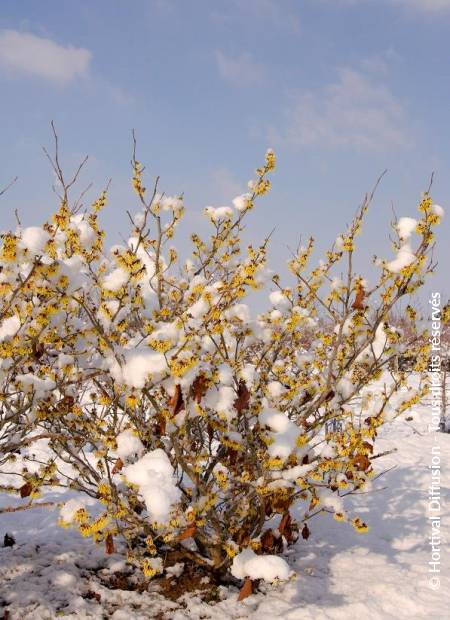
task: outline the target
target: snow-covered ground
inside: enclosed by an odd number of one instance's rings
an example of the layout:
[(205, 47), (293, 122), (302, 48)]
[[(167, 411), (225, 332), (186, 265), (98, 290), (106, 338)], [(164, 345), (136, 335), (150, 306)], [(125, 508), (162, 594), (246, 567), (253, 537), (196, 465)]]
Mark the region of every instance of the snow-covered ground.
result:
[[(450, 560), (448, 549), (450, 518), (449, 490), (450, 486), (450, 435), (427, 431), (432, 413), (425, 404), (385, 427), (376, 446), (378, 453), (397, 446), (398, 452), (376, 460), (378, 471), (389, 470), (374, 482), (372, 492), (348, 499), (355, 511), (371, 526), (368, 534), (357, 534), (351, 525), (336, 522), (328, 515), (318, 517), (310, 524), (311, 536), (306, 542), (302, 538), (286, 557), (298, 576), (283, 585), (269, 586), (238, 604), (236, 588), (220, 588), (221, 601), (213, 605), (204, 604), (198, 596), (192, 595), (174, 604), (155, 591), (137, 592), (106, 588), (102, 583), (125, 568), (120, 555), (105, 556), (103, 545), (97, 548), (74, 532), (57, 527), (58, 510), (37, 509), (0, 515), (0, 537), (7, 532), (15, 537), (16, 545), (0, 549), (0, 618), (42, 620), (60, 617), (126, 620), (150, 618), (173, 620), (234, 620), (255, 619), (259, 620), (384, 619), (449, 618)], [(428, 489), (431, 483), (432, 446), (440, 446), (441, 486), (441, 546), (440, 587), (434, 591), (430, 586), (429, 563), (431, 559), (430, 537), (432, 532), (428, 509)], [(11, 497), (0, 497), (1, 505), (12, 505)]]

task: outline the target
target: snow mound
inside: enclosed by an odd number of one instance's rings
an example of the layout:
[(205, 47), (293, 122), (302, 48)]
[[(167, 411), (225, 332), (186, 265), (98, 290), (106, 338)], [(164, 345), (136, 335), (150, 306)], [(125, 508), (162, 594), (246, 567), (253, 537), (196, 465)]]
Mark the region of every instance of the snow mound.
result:
[(284, 581), (288, 579), (291, 573), (289, 566), (286, 561), (280, 557), (273, 555), (257, 555), (252, 549), (245, 549), (234, 557), (231, 569), (232, 575), (238, 579), (243, 579), (247, 577), (251, 579), (263, 579), (267, 581), (272, 582), (278, 579)]

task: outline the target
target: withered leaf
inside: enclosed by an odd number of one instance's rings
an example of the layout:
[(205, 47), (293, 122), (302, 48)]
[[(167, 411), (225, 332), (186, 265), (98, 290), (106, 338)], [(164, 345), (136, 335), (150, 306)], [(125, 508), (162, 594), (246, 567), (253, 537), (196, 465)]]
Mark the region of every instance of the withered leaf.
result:
[(247, 577), (244, 581), (243, 585), (241, 588), (240, 593), (239, 591), (238, 601), (242, 601), (253, 593), (253, 583), (252, 579), (248, 578)]
[(261, 539), (261, 546), (263, 551), (269, 551), (273, 549), (274, 545), (274, 536), (272, 530), (273, 529), (267, 529), (262, 535), (260, 541)]
[(358, 471), (366, 471), (369, 467), (370, 465), (370, 461), (368, 457), (362, 454), (359, 454), (354, 457), (353, 461)]
[(156, 436), (160, 437), (160, 436), (165, 434), (166, 428), (166, 422), (165, 418), (161, 415), (157, 415), (155, 423), (153, 426), (153, 432)]
[(262, 535), (260, 540), (261, 542), (261, 547), (264, 552), (271, 552), (278, 553), (282, 551), (283, 547), (283, 541), (281, 536), (276, 537), (272, 529), (267, 529)]
[(185, 540), (194, 536), (197, 530), (197, 527), (195, 523), (190, 525), (179, 535), (178, 540), (180, 541)]
[(365, 300), (365, 291), (364, 287), (360, 286), (357, 291), (355, 299), (353, 303), (352, 308), (355, 310), (364, 310), (366, 307), (364, 302)]
[(238, 413), (240, 413), (244, 410), (249, 409), (250, 393), (244, 381), (240, 380), (238, 388), (238, 394), (237, 398), (234, 402), (234, 406)]
[(301, 534), (303, 539), (306, 540), (310, 537), (310, 531), (306, 523), (305, 523), (302, 529)]
[(32, 350), (33, 356), (37, 361), (41, 358), (44, 353), (45, 349), (43, 344), (38, 342), (33, 342), (32, 345)]
[(118, 458), (116, 461), (112, 470), (112, 474), (115, 474), (121, 471), (124, 465), (124, 464), (121, 458)]
[(20, 494), (21, 498), (24, 498), (29, 497), (33, 489), (31, 482), (26, 482), (20, 489)]
[(291, 516), (289, 512), (286, 512), (282, 518), (278, 527), (279, 533), (287, 539), (287, 535), (290, 529), (292, 520)]
[(178, 383), (175, 387), (175, 391), (173, 395), (169, 400), (168, 404), (171, 409), (174, 416), (178, 414), (184, 407), (184, 404), (182, 394), (181, 387)]
[(191, 392), (193, 399), (199, 404), (207, 389), (207, 383), (206, 379), (203, 374), (199, 374), (195, 379), (191, 387)]
[(373, 445), (366, 441), (364, 441), (362, 445), (372, 454), (373, 454)]
[(106, 538), (105, 540), (105, 544), (106, 554), (110, 554), (114, 553), (115, 549), (114, 544), (113, 537), (111, 533), (109, 533)]

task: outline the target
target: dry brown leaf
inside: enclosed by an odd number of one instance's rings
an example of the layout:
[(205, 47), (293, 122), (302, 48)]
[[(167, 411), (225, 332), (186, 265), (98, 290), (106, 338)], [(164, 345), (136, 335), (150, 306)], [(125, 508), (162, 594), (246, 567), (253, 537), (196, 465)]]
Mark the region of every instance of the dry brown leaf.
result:
[(106, 552), (107, 554), (111, 554), (115, 552), (114, 542), (112, 534), (108, 534), (105, 540), (105, 546)]
[(161, 415), (159, 415), (155, 418), (156, 422), (153, 426), (153, 432), (156, 436), (160, 437), (160, 436), (165, 434), (166, 428), (166, 422), (165, 418)]
[(261, 544), (261, 547), (264, 552), (269, 552), (278, 553), (283, 550), (283, 541), (281, 536), (276, 537), (272, 529), (267, 529), (262, 535), (260, 540)]
[(116, 461), (112, 470), (112, 474), (115, 474), (121, 471), (124, 465), (124, 464), (121, 458), (118, 458)]
[(289, 540), (291, 529), (292, 520), (291, 516), (289, 512), (286, 512), (282, 518), (278, 527), (279, 533), (287, 539), (285, 540)]
[(243, 600), (252, 594), (253, 594), (253, 582), (250, 578), (246, 578), (244, 581), (243, 585), (240, 590), (238, 598), (238, 602)]
[(168, 404), (171, 409), (173, 416), (177, 415), (184, 407), (184, 404), (182, 394), (181, 387), (178, 383), (175, 387), (175, 391), (173, 395), (169, 400)]
[(310, 531), (306, 523), (305, 523), (301, 532), (302, 537), (305, 541), (306, 540), (310, 537)]
[(364, 441), (362, 445), (372, 454), (373, 454), (373, 445), (366, 441)]
[(355, 310), (365, 310), (366, 306), (364, 302), (365, 302), (365, 291), (364, 287), (360, 286), (357, 291), (355, 299), (353, 303), (352, 308)]
[(240, 414), (243, 410), (247, 410), (249, 408), (250, 394), (244, 381), (240, 381), (238, 388), (238, 396), (234, 403), (234, 407)]
[(362, 454), (359, 454), (354, 457), (353, 461), (358, 471), (365, 471), (369, 468), (370, 464), (370, 461), (368, 457)]
[(273, 534), (272, 529), (267, 529), (261, 536), (261, 547), (263, 551), (268, 551), (273, 549), (274, 545), (274, 538)]
[(197, 403), (200, 404), (202, 398), (206, 392), (207, 388), (207, 383), (206, 378), (201, 373), (194, 381), (191, 388), (191, 392), (192, 396)]
[(197, 527), (195, 523), (190, 525), (178, 536), (178, 541), (181, 541), (190, 538), (194, 536), (197, 530)]
[(26, 482), (20, 489), (20, 497), (23, 498), (29, 497), (33, 489), (31, 482)]
[(38, 342), (33, 342), (32, 345), (32, 352), (35, 359), (38, 360), (41, 358), (44, 353), (45, 349), (43, 344)]

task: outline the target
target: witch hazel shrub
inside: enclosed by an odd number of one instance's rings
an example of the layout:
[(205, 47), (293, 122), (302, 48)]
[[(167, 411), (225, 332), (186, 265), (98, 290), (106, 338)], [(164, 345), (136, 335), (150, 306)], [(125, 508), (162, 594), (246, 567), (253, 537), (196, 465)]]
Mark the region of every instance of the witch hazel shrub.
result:
[[(244, 224), (260, 198), (270, 189), (269, 177), (275, 167), (275, 154), (269, 150), (247, 191), (225, 207), (204, 209), (212, 231), (208, 239), (192, 233), (192, 255), (186, 260), (180, 259), (172, 239), (184, 212), (183, 197), (160, 194), (157, 183), (150, 191), (144, 187), (143, 165), (133, 156), (133, 185), (140, 206), (136, 212), (128, 214), (131, 229), (127, 241), (107, 249), (97, 216), (108, 200), (106, 191), (85, 211), (71, 201), (71, 186), (54, 160), (61, 190), (59, 209), (43, 227), (19, 228), (3, 234), (0, 252), (1, 317), (0, 322), (0, 461), (11, 467), (21, 454), (32, 464), (36, 443), (45, 444), (47, 457), (21, 471), (21, 483), (10, 487), (32, 504), (45, 487), (64, 486), (80, 493), (62, 508), (60, 522), (105, 545), (107, 552), (126, 548), (128, 561), (151, 577), (172, 566), (191, 561), (221, 578), (281, 580), (289, 577), (290, 570), (279, 554), (299, 536), (308, 537), (311, 517), (324, 512), (364, 533), (369, 525), (346, 510), (345, 496), (366, 489), (373, 474), (374, 446), (379, 427), (418, 401), (426, 388), (401, 390), (409, 385), (409, 374), (395, 370), (394, 359), (406, 351), (415, 358), (415, 372), (427, 367), (428, 347), (411, 308), (408, 335), (389, 323), (392, 309), (403, 297), (413, 294), (432, 270), (433, 231), (444, 213), (425, 193), (420, 202), (418, 219), (402, 218), (394, 223), (394, 257), (374, 259), (380, 275), (372, 286), (355, 270), (354, 247), (372, 196), (366, 197), (351, 223), (316, 266), (310, 266), (314, 243), (312, 238), (289, 259), (289, 286), (266, 267), (267, 238), (260, 245), (241, 248), (240, 239)], [(267, 310), (256, 315), (244, 301), (252, 290), (267, 291)], [(383, 375), (389, 377), (377, 390), (370, 386)], [(351, 404), (356, 395), (363, 395), (357, 411)]]

